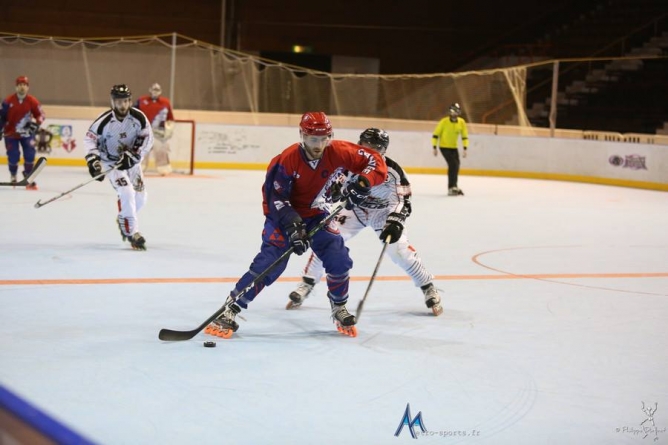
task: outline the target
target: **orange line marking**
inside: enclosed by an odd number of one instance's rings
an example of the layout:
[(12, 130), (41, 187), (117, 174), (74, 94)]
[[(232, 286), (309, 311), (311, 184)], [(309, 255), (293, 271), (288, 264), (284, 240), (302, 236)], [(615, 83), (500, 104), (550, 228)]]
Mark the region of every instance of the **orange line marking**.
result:
[(535, 275), (527, 275), (499, 269), (483, 264), (479, 259), (481, 256), (494, 253), (531, 249), (558, 248), (576, 248), (582, 246), (538, 246), (534, 247), (518, 247), (493, 250), (479, 253), (470, 258), (474, 263), (486, 269), (506, 275), (512, 279), (521, 279), (525, 278), (552, 283), (584, 288), (635, 294), (652, 295), (668, 295), (666, 294), (620, 289), (559, 281), (560, 278), (632, 278), (661, 277), (666, 275), (663, 273), (643, 273), (625, 274), (621, 273), (587, 274), (557, 274)]
[[(0, 280), (0, 286), (17, 285), (80, 285), (103, 284), (167, 284), (190, 283), (236, 283), (239, 278), (211, 277), (184, 277), (182, 278), (102, 278), (80, 279), (33, 279), (11, 280)], [(552, 279), (572, 278), (576, 279), (591, 278), (668, 278), (668, 272), (660, 272), (658, 273), (573, 273), (551, 274), (493, 275), (441, 275), (435, 276), (435, 280), (440, 281), (484, 280)], [(410, 276), (382, 276), (375, 279), (379, 281), (410, 281)], [(278, 282), (299, 282), (302, 277), (283, 277), (278, 279)], [(351, 281), (369, 281), (370, 277), (363, 276), (351, 277)]]

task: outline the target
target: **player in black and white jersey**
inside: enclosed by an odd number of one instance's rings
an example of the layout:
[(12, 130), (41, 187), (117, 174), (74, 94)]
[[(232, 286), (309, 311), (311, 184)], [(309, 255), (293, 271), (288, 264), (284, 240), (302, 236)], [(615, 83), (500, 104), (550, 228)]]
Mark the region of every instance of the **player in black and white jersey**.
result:
[[(441, 298), (433, 284), (434, 277), (426, 270), (417, 252), (410, 244), (404, 227), (405, 221), (411, 212), (411, 187), (406, 175), (400, 165), (385, 155), (389, 142), (389, 136), (383, 129), (369, 128), (360, 134), (359, 144), (377, 151), (385, 157), (389, 173), (384, 183), (371, 188), (369, 197), (360, 204), (349, 210), (342, 210), (337, 217), (341, 234), (345, 241), (350, 239), (366, 227), (372, 228), (383, 242), (390, 236), (389, 244), (385, 253), (411, 277), (414, 283), (422, 289), (427, 307), (437, 316), (442, 313)], [(324, 274), (322, 262), (312, 253), (303, 272), (302, 281), (294, 291), (290, 293), (287, 309), (297, 308), (301, 305)], [(348, 178), (342, 178), (342, 182), (350, 179), (350, 174)]]
[(145, 240), (139, 231), (138, 212), (146, 202), (146, 194), (141, 166), (141, 161), (147, 154), (153, 144), (153, 134), (151, 125), (144, 113), (132, 106), (132, 95), (130, 89), (124, 84), (112, 86), (111, 93), (111, 109), (99, 116), (90, 127), (84, 139), (85, 156), (90, 174), (99, 181), (103, 181), (105, 176), (101, 174), (114, 166), (118, 167), (106, 174), (118, 195), (118, 223), (123, 239), (129, 241), (133, 249), (146, 250)]

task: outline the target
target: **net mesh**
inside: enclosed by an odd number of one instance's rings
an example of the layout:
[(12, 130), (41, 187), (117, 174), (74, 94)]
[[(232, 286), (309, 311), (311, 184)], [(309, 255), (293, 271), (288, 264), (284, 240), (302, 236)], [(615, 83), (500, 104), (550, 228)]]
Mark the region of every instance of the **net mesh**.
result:
[(421, 120), (433, 120), (442, 118), (451, 102), (460, 102), (469, 122), (483, 122), (483, 118), (501, 102), (510, 101), (518, 105), (488, 117), (488, 123), (500, 123), (505, 120), (526, 124), (523, 109), (526, 68), (515, 68), (465, 73), (420, 75), (336, 75), (303, 69), (191, 40), (181, 36), (169, 35), (116, 39), (81, 40), (0, 35), (0, 91), (12, 91), (15, 77), (22, 73), (29, 76), (34, 90), (43, 104), (58, 105), (105, 106), (109, 103), (109, 90), (112, 85), (122, 83), (129, 85), (135, 97), (143, 94), (151, 83), (158, 81), (176, 109), (245, 112), (302, 114), (305, 110), (322, 110), (334, 115)]
[[(163, 138), (161, 146), (167, 150), (168, 158), (172, 173), (186, 174), (190, 175), (194, 173), (195, 139), (196, 123), (191, 120), (177, 120), (174, 121), (172, 131), (170, 136), (166, 141)], [(155, 145), (145, 160), (144, 167), (144, 171), (149, 174), (161, 174), (156, 161), (160, 157)]]
[[(546, 118), (546, 101), (551, 95), (552, 61), (483, 71), (420, 75), (347, 75), (323, 73), (268, 60), (196, 41), (176, 34), (115, 39), (98, 39), (80, 40), (0, 34), (0, 91), (13, 91), (16, 76), (25, 74), (30, 77), (33, 90), (43, 104), (54, 105), (108, 106), (110, 86), (123, 82), (131, 87), (135, 98), (146, 93), (150, 84), (158, 81), (176, 109), (238, 112), (300, 114), (317, 109), (338, 116), (434, 121), (444, 117), (450, 104), (457, 101), (461, 106), (466, 120), (473, 124), (513, 125), (529, 130), (529, 119)], [(561, 62), (559, 86), (562, 91), (576, 74), (582, 78), (609, 68), (609, 60)], [(558, 105), (567, 109), (571, 100), (560, 94)], [(620, 60), (612, 63), (639, 63)]]

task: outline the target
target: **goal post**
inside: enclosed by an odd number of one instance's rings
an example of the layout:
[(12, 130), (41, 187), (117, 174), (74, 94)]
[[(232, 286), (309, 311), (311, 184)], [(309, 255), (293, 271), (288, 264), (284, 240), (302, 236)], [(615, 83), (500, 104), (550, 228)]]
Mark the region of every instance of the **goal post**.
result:
[[(170, 138), (164, 141), (169, 147), (169, 158), (173, 174), (193, 175), (194, 171), (194, 163), (196, 132), (196, 124), (194, 120), (187, 120), (175, 119), (172, 134)], [(152, 149), (148, 156), (148, 162), (144, 171), (149, 174), (160, 174), (156, 166), (155, 155)]]

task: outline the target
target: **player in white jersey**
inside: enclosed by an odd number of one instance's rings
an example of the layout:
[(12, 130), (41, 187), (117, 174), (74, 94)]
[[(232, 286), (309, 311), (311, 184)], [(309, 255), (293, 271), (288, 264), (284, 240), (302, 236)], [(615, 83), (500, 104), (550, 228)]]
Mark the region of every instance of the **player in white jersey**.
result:
[[(415, 249), (410, 245), (404, 226), (405, 221), (411, 212), (411, 191), (410, 184), (402, 168), (385, 154), (389, 144), (389, 136), (383, 129), (369, 128), (360, 134), (359, 144), (380, 152), (385, 158), (389, 172), (384, 183), (371, 188), (370, 196), (364, 201), (350, 210), (342, 210), (337, 217), (341, 234), (344, 240), (350, 239), (366, 227), (370, 227), (378, 234), (381, 241), (385, 242), (390, 237), (389, 244), (385, 253), (411, 277), (415, 285), (422, 289), (427, 307), (437, 316), (443, 312), (440, 296), (433, 284), (434, 277), (427, 271)], [(324, 274), (322, 262), (312, 253), (306, 265), (301, 283), (289, 296), (290, 300), (287, 305), (287, 309), (297, 308), (301, 305)], [(350, 177), (341, 179), (347, 181)]]
[(131, 92), (126, 85), (121, 84), (111, 87), (111, 109), (99, 116), (90, 127), (84, 139), (84, 145), (86, 152), (86, 159), (91, 176), (100, 181), (104, 180), (102, 173), (115, 166), (117, 167), (106, 174), (117, 193), (119, 211), (117, 221), (123, 240), (128, 240), (134, 250), (146, 250), (145, 240), (139, 231), (139, 226), (137, 214), (146, 202), (146, 196), (141, 163), (153, 144), (153, 134), (151, 126), (143, 112), (131, 106)]

